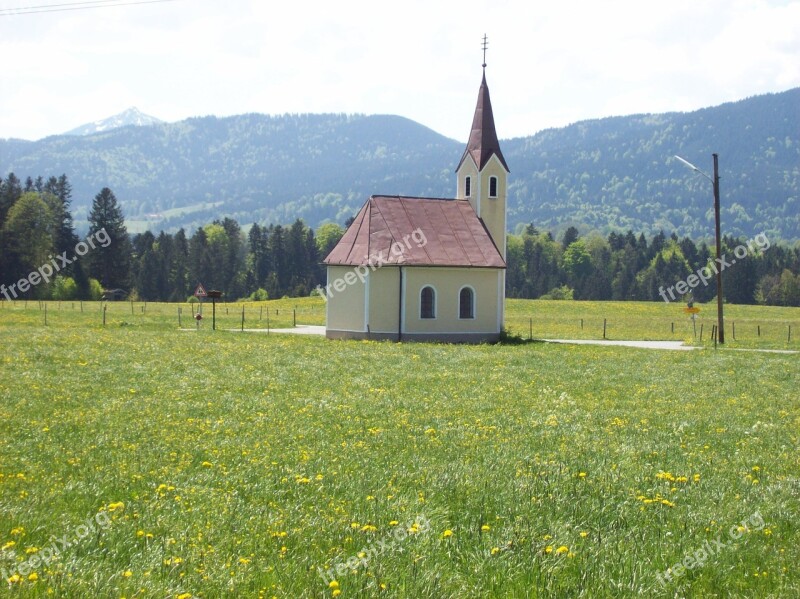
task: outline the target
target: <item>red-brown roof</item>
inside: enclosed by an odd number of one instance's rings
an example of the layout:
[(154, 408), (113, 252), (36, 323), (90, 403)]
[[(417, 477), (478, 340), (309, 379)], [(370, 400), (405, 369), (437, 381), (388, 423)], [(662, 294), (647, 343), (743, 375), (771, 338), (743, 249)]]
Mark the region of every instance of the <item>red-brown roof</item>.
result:
[(496, 132), (489, 92), (484, 72), (482, 80), (470, 135), (466, 149), (456, 169), (459, 168), (468, 155), (472, 157), (479, 170), (482, 170), (492, 155), (496, 155), (506, 171), (510, 171), (502, 154)]
[(342, 238), (323, 262), (328, 265), (356, 266), (380, 263), (377, 265), (442, 266), (505, 268), (506, 264), (488, 232), (468, 201), (433, 198), (421, 198), (394, 196), (372, 196), (364, 205)]

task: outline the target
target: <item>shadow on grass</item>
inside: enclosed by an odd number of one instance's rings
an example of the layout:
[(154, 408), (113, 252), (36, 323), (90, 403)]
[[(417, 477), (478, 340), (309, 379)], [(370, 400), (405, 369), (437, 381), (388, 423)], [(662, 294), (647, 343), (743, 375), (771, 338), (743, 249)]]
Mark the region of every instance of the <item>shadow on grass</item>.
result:
[(545, 343), (545, 341), (540, 339), (528, 339), (518, 335), (509, 333), (507, 330), (503, 330), (500, 335), (499, 339), (497, 342), (498, 345), (521, 345), (541, 343)]

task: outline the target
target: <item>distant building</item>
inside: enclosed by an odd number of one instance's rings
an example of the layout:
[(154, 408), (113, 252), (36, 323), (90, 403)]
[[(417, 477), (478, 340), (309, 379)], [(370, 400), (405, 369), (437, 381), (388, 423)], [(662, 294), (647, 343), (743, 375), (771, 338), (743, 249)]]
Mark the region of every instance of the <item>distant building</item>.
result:
[(327, 319), (326, 334), (328, 338), (389, 339), (404, 341), (489, 342), (498, 340), (503, 328), (506, 256), (506, 206), (508, 167), (499, 146), (484, 69), (469, 140), (456, 169), (458, 190), (454, 199), (374, 195), (368, 199), (340, 241), (323, 261), (327, 266)]

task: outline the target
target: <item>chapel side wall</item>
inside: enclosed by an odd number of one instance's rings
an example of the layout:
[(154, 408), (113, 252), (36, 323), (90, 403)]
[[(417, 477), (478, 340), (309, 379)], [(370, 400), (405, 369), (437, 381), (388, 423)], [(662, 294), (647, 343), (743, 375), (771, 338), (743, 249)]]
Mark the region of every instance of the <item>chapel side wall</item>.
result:
[(396, 267), (384, 266), (369, 273), (369, 315), (368, 324), (370, 333), (397, 335), (400, 315), (399, 314), (399, 273), (400, 269)]
[(337, 331), (354, 331), (361, 332), (365, 331), (365, 284), (356, 275), (353, 267), (347, 266), (327, 266), (327, 285), (323, 292), (327, 291), (327, 329)]
[[(404, 269), (404, 299), (405, 311), (404, 332), (413, 333), (450, 333), (454, 332), (473, 333), (499, 333), (498, 322), (498, 269), (490, 268), (431, 268), (417, 267)], [(459, 292), (465, 285), (472, 287), (475, 293), (475, 319), (459, 319)], [(436, 293), (436, 311), (434, 319), (420, 319), (420, 291), (427, 285), (433, 286)]]

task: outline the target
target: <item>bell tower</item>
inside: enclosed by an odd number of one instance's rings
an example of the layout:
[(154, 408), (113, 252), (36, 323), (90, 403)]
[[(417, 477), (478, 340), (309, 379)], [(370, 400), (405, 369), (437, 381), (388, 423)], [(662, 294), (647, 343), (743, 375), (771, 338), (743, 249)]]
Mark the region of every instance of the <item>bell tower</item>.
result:
[(483, 75), (470, 134), (466, 149), (456, 169), (457, 179), (457, 187), (456, 198), (468, 200), (478, 216), (483, 222), (502, 256), (506, 259), (506, 212), (508, 167), (500, 149), (495, 127), (490, 97), (485, 75), (487, 39), (484, 35), (483, 44)]

